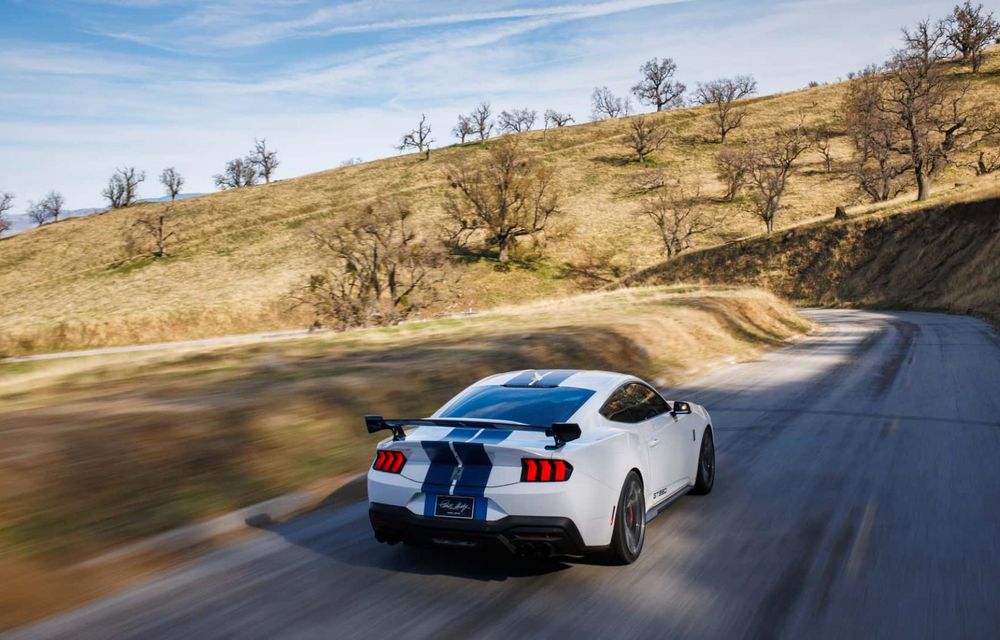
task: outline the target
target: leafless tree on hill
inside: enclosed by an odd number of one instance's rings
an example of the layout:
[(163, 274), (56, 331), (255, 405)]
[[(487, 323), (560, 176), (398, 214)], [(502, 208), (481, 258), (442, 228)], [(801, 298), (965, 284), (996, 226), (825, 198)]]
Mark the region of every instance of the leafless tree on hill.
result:
[(550, 127), (561, 128), (575, 121), (574, 119), (569, 113), (559, 112), (552, 109), (547, 109), (544, 114), (544, 120), (546, 128)]
[(853, 157), (846, 167), (846, 173), (854, 179), (860, 190), (876, 202), (886, 201), (896, 196), (910, 186), (911, 162), (908, 154), (900, 152), (907, 146), (908, 137), (897, 121), (885, 108), (884, 86), (885, 80), (878, 68), (870, 68), (855, 77), (849, 86), (843, 101), (842, 109), (846, 133), (854, 149)]
[(269, 183), (273, 174), (280, 163), (277, 155), (277, 151), (268, 149), (266, 145), (266, 139), (259, 140), (255, 139), (253, 149), (246, 159), (245, 162), (257, 170), (258, 177), (265, 179), (265, 183)]
[(488, 149), (486, 160), (468, 160), (447, 169), (446, 176), (452, 189), (445, 200), (445, 210), (450, 219), (450, 225), (446, 230), (448, 237), (447, 243), (454, 249), (464, 249), (477, 237), (487, 246), (497, 248), (500, 263), (509, 262), (509, 250), (522, 238), (536, 237), (546, 231), (551, 219), (559, 214), (559, 198), (553, 183), (553, 172), (528, 153), (513, 139), (507, 137)]
[(631, 90), (640, 103), (654, 106), (657, 112), (671, 108), (683, 106), (683, 96), (686, 89), (685, 85), (674, 80), (674, 76), (677, 66), (671, 58), (659, 59), (654, 57), (640, 67), (641, 80)]
[(630, 115), (631, 111), (631, 101), (627, 98), (621, 98), (614, 95), (608, 87), (595, 87), (591, 97), (592, 115), (592, 120), (601, 120), (626, 116)]
[(64, 197), (59, 193), (55, 191), (50, 191), (43, 199), (38, 202), (29, 202), (27, 214), (29, 218), (39, 226), (50, 220), (57, 222), (59, 218), (63, 213), (64, 201)]
[(168, 167), (163, 170), (160, 175), (160, 182), (165, 187), (167, 195), (169, 195), (173, 202), (179, 194), (184, 183), (184, 179), (174, 167)]
[(26, 214), (28, 218), (38, 226), (41, 226), (49, 220), (49, 214), (45, 207), (41, 206), (41, 203), (29, 202)]
[(724, 78), (697, 85), (695, 92), (695, 100), (698, 104), (712, 106), (712, 121), (719, 133), (721, 143), (725, 143), (730, 132), (742, 126), (747, 114), (747, 107), (739, 102), (744, 99), (757, 93), (757, 81), (751, 76), (737, 76), (733, 78)]
[(498, 125), (501, 132), (506, 133), (516, 133), (528, 131), (533, 127), (537, 117), (537, 111), (527, 108), (516, 108), (509, 111), (505, 110), (500, 113), (498, 117)]
[(751, 168), (752, 154), (747, 148), (727, 146), (721, 149), (714, 157), (717, 178), (727, 187), (722, 200), (732, 202), (747, 183), (749, 173)]
[[(176, 236), (176, 231), (169, 229), (170, 222), (172, 218), (172, 210), (170, 206), (157, 213), (140, 217), (132, 224), (132, 232), (141, 234), (153, 244), (149, 254), (154, 258), (168, 258), (168, 245)], [(137, 243), (137, 239), (133, 236), (127, 240), (132, 247)]]
[(967, 85), (955, 86), (941, 63), (947, 58), (943, 26), (923, 21), (915, 29), (903, 29), (904, 46), (895, 52), (889, 63), (879, 108), (901, 125), (908, 139), (905, 147), (900, 147), (897, 151), (908, 154), (918, 189), (918, 201), (929, 198), (932, 178), (949, 163), (953, 152), (969, 147), (1000, 130), (1000, 119), (991, 105), (966, 100)]
[(813, 133), (811, 141), (814, 149), (819, 153), (823, 160), (824, 169), (828, 173), (832, 173), (834, 170), (835, 159), (832, 144), (832, 134), (823, 128), (820, 128)]
[(464, 115), (459, 115), (456, 126), (452, 130), (452, 134), (460, 140), (460, 144), (464, 144), (467, 138), (475, 134), (475, 125), (471, 119)]
[(11, 228), (12, 224), (10, 220), (6, 216), (7, 212), (11, 210), (13, 207), (14, 194), (9, 192), (0, 192), (0, 236)]
[(675, 183), (645, 199), (638, 213), (653, 223), (656, 228), (664, 249), (665, 255), (669, 259), (691, 248), (696, 238), (715, 228), (717, 224), (705, 212), (699, 205), (700, 199), (700, 191), (687, 189), (679, 183)]
[(1000, 24), (994, 18), (992, 12), (985, 12), (982, 4), (973, 7), (971, 0), (966, 0), (963, 4), (955, 6), (952, 12), (945, 20), (943, 26), (944, 37), (948, 51), (960, 56), (963, 64), (971, 65), (973, 73), (978, 73), (985, 58), (985, 49), (994, 41), (1000, 38)]
[(795, 162), (809, 147), (809, 141), (801, 129), (798, 127), (781, 130), (769, 138), (753, 144), (751, 153), (748, 180), (752, 198), (752, 212), (765, 224), (768, 234), (774, 231), (776, 214), (781, 208), (781, 201), (784, 195), (788, 181), (794, 170)]
[(135, 203), (138, 199), (137, 186), (146, 179), (145, 171), (138, 170), (134, 167), (121, 167), (111, 176), (107, 185), (100, 195), (109, 201), (109, 206), (114, 209), (128, 207)]
[(396, 200), (379, 200), (337, 223), (310, 230), (310, 235), (318, 250), (321, 267), (309, 277), (307, 283), (291, 294), (296, 306), (305, 305), (313, 309), (317, 325), (330, 326), (339, 330), (374, 324), (391, 324), (403, 319), (424, 307), (433, 299), (435, 285), (440, 281), (441, 251), (420, 240), (413, 231), (412, 211), (406, 204)]
[(979, 152), (977, 161), (973, 164), (973, 168), (977, 176), (989, 175), (996, 171), (1000, 170), (1000, 151), (994, 149), (989, 151), (981, 150)]
[(258, 177), (257, 168), (250, 163), (248, 159), (240, 158), (236, 158), (227, 162), (224, 172), (220, 174), (216, 174), (213, 178), (215, 185), (221, 190), (241, 188), (256, 185)]
[(430, 145), (434, 140), (430, 138), (431, 127), (426, 121), (426, 117), (423, 113), (417, 127), (402, 136), (400, 143), (396, 148), (402, 152), (408, 149), (414, 149), (419, 153), (423, 153), (425, 161), (429, 159)]
[(473, 133), (479, 136), (480, 143), (486, 140), (491, 136), (494, 126), (492, 118), (491, 106), (489, 102), (483, 101), (473, 110), (469, 117), (471, 121)]
[(625, 141), (626, 146), (634, 153), (638, 162), (643, 164), (647, 156), (661, 148), (669, 134), (669, 130), (662, 124), (657, 122), (652, 118), (640, 115), (629, 121)]

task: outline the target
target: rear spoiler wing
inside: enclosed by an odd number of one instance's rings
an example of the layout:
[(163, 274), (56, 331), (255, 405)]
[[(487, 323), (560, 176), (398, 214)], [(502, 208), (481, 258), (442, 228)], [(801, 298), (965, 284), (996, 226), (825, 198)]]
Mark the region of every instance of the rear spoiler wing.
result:
[(554, 439), (554, 445), (546, 447), (552, 449), (558, 449), (568, 442), (578, 439), (581, 435), (581, 430), (578, 424), (570, 423), (554, 423), (550, 426), (523, 425), (504, 422), (496, 422), (487, 420), (451, 418), (393, 419), (387, 419), (377, 415), (365, 415), (365, 421), (367, 433), (375, 433), (384, 430), (390, 430), (393, 435), (393, 441), (400, 441), (405, 440), (404, 426), (429, 426), (462, 427), (482, 429), (489, 428), (541, 431)]

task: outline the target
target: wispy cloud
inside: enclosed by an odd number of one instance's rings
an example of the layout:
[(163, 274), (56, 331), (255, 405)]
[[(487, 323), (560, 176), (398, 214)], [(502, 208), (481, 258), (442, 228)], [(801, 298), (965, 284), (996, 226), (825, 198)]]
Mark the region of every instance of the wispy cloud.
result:
[[(629, 90), (640, 63), (653, 55), (674, 57), (687, 84), (731, 73), (755, 73), (765, 91), (796, 88), (811, 80), (828, 80), (881, 58), (897, 41), (898, 27), (940, 12), (940, 0), (752, 0), (496, 0), (471, 4), (466, 0), (351, 0), (334, 5), (316, 0), (40, 0), (15, 4), (22, 12), (9, 15), (18, 39), (0, 40), (0, 74), (5, 78), (5, 94), (0, 106), (0, 186), (31, 199), (55, 187), (65, 192), (72, 207), (94, 205), (100, 188), (117, 164), (135, 164), (153, 173), (170, 164), (179, 167), (193, 190), (211, 190), (211, 175), (256, 137), (265, 136), (283, 153), (282, 176), (329, 168), (348, 156), (372, 158), (393, 153), (392, 145), (420, 112), (427, 112), (439, 144), (445, 144), (456, 114), (487, 98), (498, 108), (521, 106), (567, 110), (584, 119), (592, 86), (607, 84), (620, 94)], [(113, 38), (105, 25), (116, 25)]]

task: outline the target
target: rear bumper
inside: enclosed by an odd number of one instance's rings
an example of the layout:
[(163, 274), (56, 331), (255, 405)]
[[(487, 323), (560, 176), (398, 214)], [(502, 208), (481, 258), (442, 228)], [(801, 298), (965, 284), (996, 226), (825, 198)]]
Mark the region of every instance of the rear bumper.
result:
[(416, 515), (405, 507), (376, 503), (371, 503), (369, 515), (376, 539), (382, 542), (394, 543), (401, 541), (470, 547), (500, 547), (518, 555), (580, 555), (601, 550), (607, 547), (586, 547), (574, 521), (563, 517), (519, 516), (507, 516), (494, 521), (456, 519)]

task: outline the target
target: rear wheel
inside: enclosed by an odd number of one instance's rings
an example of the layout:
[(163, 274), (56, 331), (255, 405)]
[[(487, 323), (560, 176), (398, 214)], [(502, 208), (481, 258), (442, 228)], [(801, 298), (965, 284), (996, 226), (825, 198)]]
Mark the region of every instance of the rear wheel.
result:
[(704, 495), (710, 493), (714, 485), (715, 473), (715, 457), (714, 440), (711, 429), (706, 429), (703, 438), (698, 462), (697, 477), (694, 487), (691, 492), (696, 495)]
[(645, 507), (644, 492), (642, 484), (637, 473), (633, 471), (626, 477), (617, 506), (612, 541), (609, 551), (612, 560), (621, 564), (629, 564), (635, 561), (640, 555), (644, 541), (645, 529)]

